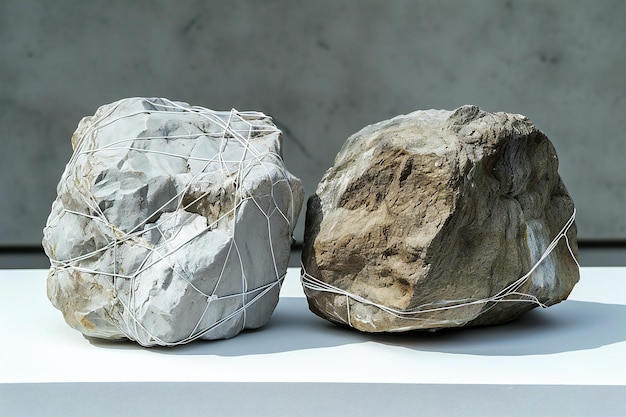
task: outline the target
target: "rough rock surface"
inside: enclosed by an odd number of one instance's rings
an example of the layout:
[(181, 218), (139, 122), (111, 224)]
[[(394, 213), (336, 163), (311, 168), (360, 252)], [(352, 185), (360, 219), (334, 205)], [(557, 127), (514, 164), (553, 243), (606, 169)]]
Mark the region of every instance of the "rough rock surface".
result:
[[(552, 305), (566, 298), (579, 278), (573, 202), (559, 176), (557, 155), (549, 139), (524, 116), (504, 113), (487, 113), (474, 106), (465, 106), (453, 111), (419, 111), (366, 127), (348, 139), (308, 203), (303, 254), (303, 282), (311, 311), (328, 320), (368, 332), (391, 332), (504, 323), (539, 305)], [(539, 263), (541, 256), (566, 225), (565, 232), (550, 255)]]
[(288, 262), (293, 228), (303, 201), (303, 189), (300, 181), (288, 172), (282, 163), (280, 133), (269, 117), (257, 112), (217, 112), (163, 99), (131, 98), (103, 106), (92, 116), (81, 121), (72, 139), (74, 153), (63, 174), (44, 233), (43, 246), (51, 261), (48, 279), (48, 296), (70, 325), (86, 335), (111, 339), (129, 338), (143, 345), (175, 345), (199, 338), (212, 339), (233, 337), (243, 329), (260, 327), (268, 321), (275, 307)]

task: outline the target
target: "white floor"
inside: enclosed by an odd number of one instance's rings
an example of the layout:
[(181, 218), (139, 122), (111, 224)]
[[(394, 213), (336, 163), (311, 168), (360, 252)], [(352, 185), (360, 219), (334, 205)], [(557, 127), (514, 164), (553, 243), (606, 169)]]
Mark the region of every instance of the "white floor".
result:
[(568, 300), (547, 309), (536, 309), (507, 325), (437, 333), (394, 335), (368, 335), (335, 326), (309, 313), (299, 280), (299, 269), (290, 267), (281, 292), (281, 300), (269, 324), (259, 331), (244, 332), (233, 339), (207, 342), (200, 341), (175, 348), (143, 348), (131, 342), (109, 342), (86, 338), (65, 324), (62, 317), (45, 298), (46, 270), (0, 271), (0, 315), (16, 319), (6, 321), (0, 339), (0, 415), (58, 416), (89, 415), (218, 415), (319, 416), (344, 415), (375, 416), (381, 415), (524, 416), (566, 416), (626, 415), (626, 336), (623, 325), (626, 319), (626, 268), (582, 268), (580, 280)]

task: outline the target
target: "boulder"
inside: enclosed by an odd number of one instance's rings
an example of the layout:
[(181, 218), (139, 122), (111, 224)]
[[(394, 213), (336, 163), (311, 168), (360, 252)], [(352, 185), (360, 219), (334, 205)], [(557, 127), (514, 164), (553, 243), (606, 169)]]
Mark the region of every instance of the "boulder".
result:
[(316, 314), (333, 322), (367, 332), (397, 332), (504, 323), (537, 306), (549, 306), (565, 299), (579, 279), (574, 205), (558, 173), (558, 157), (550, 140), (523, 115), (485, 112), (474, 106), (464, 106), (454, 111), (432, 110), (414, 112), (366, 127), (348, 139), (308, 202), (302, 260), (302, 281), (310, 308)]
[(68, 324), (88, 336), (110, 339), (132, 339), (145, 346), (171, 346), (197, 339), (231, 338), (246, 328), (257, 328), (267, 323), (277, 303), (281, 284), (287, 269), (293, 229), (303, 201), (303, 189), (300, 181), (287, 171), (282, 161), (280, 132), (269, 117), (259, 112), (218, 112), (164, 99), (130, 98), (100, 107), (93, 116), (82, 119), (72, 139), (74, 151), (58, 185), (58, 193), (44, 231), (43, 246), (51, 262), (47, 285), (49, 299), (63, 314)]

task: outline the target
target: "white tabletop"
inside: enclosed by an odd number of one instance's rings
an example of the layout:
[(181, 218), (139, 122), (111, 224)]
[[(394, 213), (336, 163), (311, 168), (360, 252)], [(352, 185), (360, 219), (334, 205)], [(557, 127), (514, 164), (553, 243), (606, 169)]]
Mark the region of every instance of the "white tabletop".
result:
[[(516, 322), (501, 326), (435, 333), (415, 333), (400, 335), (370, 335), (332, 325), (309, 312), (299, 281), (299, 270), (289, 269), (277, 308), (267, 327), (223, 341), (199, 341), (173, 348), (145, 348), (131, 342), (110, 342), (86, 338), (65, 323), (60, 312), (53, 308), (45, 294), (46, 270), (0, 270), (0, 310), (3, 323), (0, 335), (0, 410), (34, 412), (34, 404), (21, 404), (26, 397), (45, 394), (56, 397), (60, 407), (76, 399), (58, 398), (79, 387), (86, 396), (121, 390), (142, 395), (154, 394), (180, 383), (190, 391), (201, 389), (218, 392), (223, 404), (213, 411), (233, 410), (232, 415), (243, 414), (256, 403), (265, 397), (258, 398), (246, 405), (245, 399), (236, 400), (243, 392), (250, 398), (280, 386), (286, 415), (307, 403), (297, 395), (310, 402), (298, 415), (333, 415), (348, 397), (366, 406), (361, 415), (389, 409), (397, 415), (404, 410), (435, 410), (480, 415), (499, 414), (498, 401), (514, 416), (518, 409), (509, 401), (534, 401), (546, 395), (543, 405), (533, 410), (535, 416), (547, 411), (571, 408), (567, 415), (587, 415), (590, 397), (609, 412), (626, 412), (626, 268), (582, 268), (581, 278), (568, 300), (547, 309), (535, 309)], [(419, 395), (423, 397), (418, 408), (407, 409), (408, 403), (414, 404)], [(279, 409), (266, 409), (268, 415), (282, 415)], [(374, 405), (386, 404), (390, 398), (395, 398), (394, 403), (378, 409)], [(357, 411), (355, 402), (343, 411)], [(235, 403), (227, 402), (229, 392)], [(562, 395), (571, 398), (556, 401)], [(519, 395), (533, 395), (528, 400)]]

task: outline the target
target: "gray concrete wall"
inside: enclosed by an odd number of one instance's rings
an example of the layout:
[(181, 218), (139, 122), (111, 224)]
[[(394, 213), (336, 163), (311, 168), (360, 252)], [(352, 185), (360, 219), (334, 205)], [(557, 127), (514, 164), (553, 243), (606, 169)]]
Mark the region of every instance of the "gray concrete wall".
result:
[[(560, 155), (562, 175), (577, 205), (580, 239), (626, 239), (626, 179), (624, 117), (626, 102), (626, 2), (619, 0), (581, 1), (330, 1), (118, 1), (45, 1), (1, 0), (0, 7), (0, 136), (3, 146), (0, 167), (0, 246), (37, 245), (62, 171), (71, 154), (70, 137), (80, 118), (93, 113), (98, 106), (127, 96), (162, 96), (215, 109), (259, 110), (274, 116), (286, 133), (284, 154), (291, 171), (302, 178), (309, 195), (345, 139), (364, 125), (417, 109), (436, 108), (452, 109), (470, 102), (490, 111), (505, 111), (525, 114), (552, 139)], [(300, 239), (303, 227), (301, 223), (296, 234)]]

